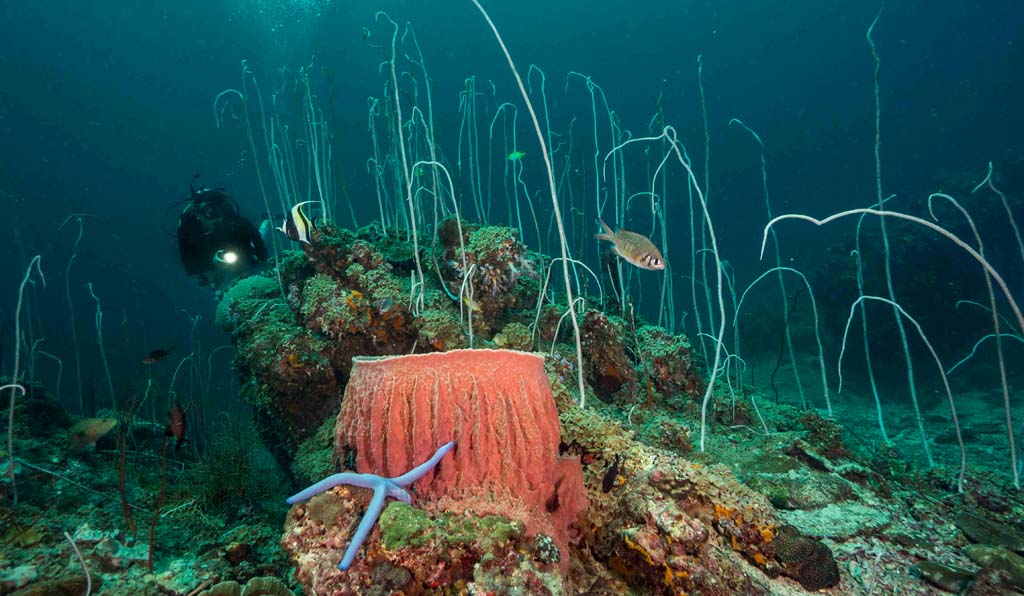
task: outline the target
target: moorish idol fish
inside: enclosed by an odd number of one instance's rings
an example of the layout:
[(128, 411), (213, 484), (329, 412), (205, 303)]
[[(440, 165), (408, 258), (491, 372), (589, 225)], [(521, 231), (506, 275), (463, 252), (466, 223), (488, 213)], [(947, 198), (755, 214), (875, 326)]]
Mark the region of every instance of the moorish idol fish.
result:
[(302, 210), (302, 206), (309, 203), (314, 203), (318, 201), (306, 201), (294, 205), (278, 230), (282, 232), (291, 240), (308, 244), (312, 244), (312, 232), (316, 229), (315, 225), (315, 221), (306, 216)]

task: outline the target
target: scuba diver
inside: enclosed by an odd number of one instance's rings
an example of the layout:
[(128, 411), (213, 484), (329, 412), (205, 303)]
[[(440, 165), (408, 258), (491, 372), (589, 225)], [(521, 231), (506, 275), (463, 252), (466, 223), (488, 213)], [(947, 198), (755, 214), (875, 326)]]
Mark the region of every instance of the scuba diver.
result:
[(176, 234), (180, 258), (187, 274), (197, 276), (200, 284), (218, 288), (236, 274), (254, 268), (267, 260), (267, 249), (258, 229), (247, 219), (240, 215), (237, 202), (221, 188), (193, 187), (200, 174), (195, 174), (190, 185), (191, 197), (173, 205), (165, 214), (178, 205), (188, 203), (180, 214)]

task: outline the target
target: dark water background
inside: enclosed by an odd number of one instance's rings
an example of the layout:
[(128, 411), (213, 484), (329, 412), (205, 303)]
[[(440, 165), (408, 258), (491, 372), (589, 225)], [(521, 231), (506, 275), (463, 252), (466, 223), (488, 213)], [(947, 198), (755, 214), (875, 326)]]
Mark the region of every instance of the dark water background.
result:
[[(103, 303), (106, 344), (117, 380), (138, 374), (140, 356), (154, 347), (176, 346), (186, 353), (193, 316), (203, 316), (196, 328), (207, 350), (229, 340), (213, 327), (212, 295), (180, 270), (174, 240), (160, 229), (166, 207), (186, 197), (189, 179), (200, 171), (206, 184), (224, 186), (254, 219), (263, 209), (241, 131), (216, 129), (212, 103), (218, 91), (239, 85), (241, 59), (269, 86), (280, 66), (297, 68), (316, 56), (335, 81), (340, 176), (363, 224), (374, 217), (373, 187), (364, 166), (371, 149), (366, 127), (366, 97), (381, 95), (386, 73), (378, 69), (382, 54), (364, 44), (362, 28), (368, 26), (379, 43), (391, 30), (373, 19), (377, 9), (414, 26), (432, 77), (438, 144), (454, 155), (459, 122), (458, 94), (467, 75), (495, 81), (500, 98), (519, 103), (518, 92), (490, 31), (470, 2), (336, 2), (319, 6), (311, 3), (47, 1), (0, 3), (0, 218), (0, 322), (12, 320), (18, 284), (30, 256), (40, 254), (50, 287), (30, 289), (36, 337), (45, 336), (44, 348), (71, 361), (63, 276), (75, 231), (57, 228), (70, 212), (89, 213), (71, 282), (88, 380), (98, 384), (102, 373), (91, 349), (93, 305), (83, 285), (90, 280)], [(590, 122), (589, 99), (579, 81), (563, 92), (567, 71), (588, 73), (602, 86), (626, 128), (645, 130), (661, 88), (667, 118), (702, 168), (703, 132), (697, 82), (697, 55), (703, 55), (711, 142), (712, 207), (724, 255), (736, 268), (742, 287), (763, 269), (756, 256), (765, 218), (756, 145), (727, 122), (736, 116), (757, 130), (768, 144), (775, 213), (798, 211), (821, 215), (874, 202), (872, 59), (864, 37), (879, 5), (858, 0), (629, 2), (527, 1), (486, 3), (522, 71), (534, 63), (547, 72), (552, 118), (561, 124), (576, 114), (585, 133)], [(875, 34), (881, 58), (882, 160), (885, 193), (920, 202), (946, 176), (962, 173), (981, 178), (986, 162), (1008, 160), (1023, 153), (1024, 11), (1015, 0), (971, 4), (946, 0), (888, 2)], [(784, 254), (809, 274), (824, 267), (831, 232), (792, 224), (782, 229)], [(520, 124), (531, 189), (543, 189), (537, 146), (523, 112)], [(11, 331), (6, 331), (3, 373), (10, 373)], [(688, 242), (671, 251), (688, 262)], [(63, 390), (72, 389), (66, 368)]]

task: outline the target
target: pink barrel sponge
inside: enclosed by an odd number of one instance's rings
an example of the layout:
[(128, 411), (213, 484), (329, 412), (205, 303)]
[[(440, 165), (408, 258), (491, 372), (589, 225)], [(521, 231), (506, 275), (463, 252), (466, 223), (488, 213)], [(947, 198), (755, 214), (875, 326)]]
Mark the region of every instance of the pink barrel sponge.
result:
[(375, 358), (355, 358), (336, 427), (335, 450), (339, 458), (355, 452), (356, 471), (389, 477), (398, 475), (430, 457), (439, 445), (455, 440), (455, 450), (430, 474), (414, 485), (416, 506), (504, 515), (524, 522), (528, 531), (548, 533), (563, 550), (572, 536), (577, 513), (588, 506), (578, 459), (559, 459), (560, 429), (558, 414), (541, 355), (507, 350), (457, 350), (448, 352)]

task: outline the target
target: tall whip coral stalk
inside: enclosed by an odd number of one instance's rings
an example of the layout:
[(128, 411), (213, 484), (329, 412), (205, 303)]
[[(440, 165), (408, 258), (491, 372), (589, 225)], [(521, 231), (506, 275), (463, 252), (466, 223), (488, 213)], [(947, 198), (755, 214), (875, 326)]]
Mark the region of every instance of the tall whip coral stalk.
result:
[(77, 257), (78, 248), (83, 235), (83, 214), (77, 214), (73, 213), (63, 222), (60, 229), (73, 219), (77, 221), (78, 231), (72, 248), (72, 252), (65, 268), (65, 295), (68, 306), (70, 326), (75, 359), (76, 387), (80, 415), (85, 415), (81, 369), (81, 358), (73, 303), (70, 286), (70, 275), (72, 266)]
[(1006, 197), (1004, 193), (995, 186), (992, 181), (993, 169), (993, 165), (989, 162), (986, 178), (972, 190), (972, 194), (976, 193), (982, 186), (986, 186), (999, 197), (1012, 229), (1018, 248), (1023, 263), (1024, 261), (1024, 240), (1022, 240), (1021, 233)]
[(14, 367), (12, 375), (12, 384), (4, 385), (2, 389), (9, 389), (10, 393), (8, 416), (8, 476), (10, 480), (13, 498), (13, 502), (17, 504), (18, 498), (15, 480), (15, 464), (13, 451), (14, 415), (17, 394), (19, 390), (24, 396), (25, 388), (18, 384), (20, 363), (21, 341), (21, 313), (24, 300), (24, 289), (30, 278), (34, 266), (45, 288), (45, 279), (40, 266), (40, 256), (36, 255), (30, 262), (19, 287), (18, 300), (15, 315), (15, 332), (14, 336), (15, 346)]
[[(869, 327), (866, 306), (862, 301), (860, 304), (862, 340), (864, 349), (865, 368), (875, 403), (881, 437), (885, 445), (891, 445), (884, 423), (884, 416), (879, 392), (873, 367), (868, 332)], [(863, 269), (862, 251), (860, 241), (860, 233), (865, 216), (862, 214), (858, 219), (855, 235), (855, 253), (856, 276), (858, 296), (865, 296), (865, 284)], [(922, 434), (922, 447), (928, 461), (933, 461), (926, 436)], [(921, 429), (920, 417), (918, 422)]]
[[(984, 271), (986, 288), (989, 298), (990, 310), (992, 317), (1001, 385), (1005, 409), (1005, 415), (1011, 460), (1011, 468), (1015, 489), (1021, 489), (1017, 459), (1007, 376), (1002, 344), (1000, 321), (990, 275)], [(969, 226), (977, 244), (979, 254), (984, 254), (984, 245), (972, 217), (962, 205), (954, 198), (944, 193), (933, 193), (929, 198), (929, 211), (933, 219), (938, 220), (933, 208), (933, 199), (938, 198), (946, 199), (963, 215)]]
[[(882, 189), (881, 164), (881, 135), (880, 120), (881, 110), (879, 77), (881, 62), (872, 35), (885, 7), (879, 9), (865, 35), (874, 61), (874, 100), (875, 116), (874, 120), (875, 132), (874, 150), (876, 197), (878, 209), (882, 209), (884, 204)], [(909, 393), (917, 421), (919, 433), (928, 459), (929, 467), (935, 466), (928, 445), (915, 385), (913, 363), (909, 349), (906, 330), (898, 310), (894, 305), (893, 312), (900, 338), (906, 366)], [(896, 298), (893, 280), (890, 244), (884, 216), (879, 219), (883, 246), (885, 278), (889, 300), (896, 304)]]
[[(736, 124), (750, 134), (758, 144), (760, 156), (762, 188), (768, 218), (772, 218), (772, 213), (768, 182), (766, 148), (764, 142), (758, 134), (741, 120), (734, 118), (728, 123), (731, 125)], [(782, 299), (782, 320), (788, 320), (790, 316), (788, 301), (788, 295), (782, 272), (789, 268), (783, 268), (780, 253), (778, 240), (773, 230), (772, 235), (776, 272)], [(801, 400), (802, 406), (806, 407), (806, 402), (795, 355), (790, 327), (786, 325), (784, 331), (784, 340)], [(817, 313), (815, 309), (815, 327), (817, 336)], [(739, 354), (739, 343), (736, 342), (735, 350), (737, 355)], [(825, 394), (826, 402), (828, 399), (827, 384), (826, 383)], [(738, 335), (738, 326), (734, 325), (734, 333)], [(833, 416), (829, 404), (829, 417)], [(805, 285), (810, 289), (806, 279), (804, 279)], [(824, 379), (824, 366), (822, 365), (823, 381)], [(819, 354), (821, 353), (819, 335)], [(813, 306), (813, 293), (811, 293), (812, 302)]]
[(396, 49), (399, 26), (385, 13), (381, 11), (376, 14), (376, 19), (386, 18), (394, 27), (394, 32), (392, 37), (390, 58), (388, 62), (394, 97), (394, 102), (396, 121), (396, 130), (398, 137), (398, 143), (408, 205), (416, 268), (419, 285), (419, 293), (413, 295), (413, 302), (414, 312), (419, 312), (424, 306), (424, 276), (421, 261), (419, 256), (418, 235), (416, 224), (416, 214), (412, 189), (413, 179), (409, 166), (406, 152), (403, 128), (404, 123), (402, 113), (400, 97), (398, 91), (398, 77), (396, 69)]
[(102, 329), (103, 315), (100, 301), (93, 289), (93, 285), (91, 282), (87, 284), (90, 295), (96, 303), (95, 323), (97, 338), (97, 342), (109, 389), (112, 409), (116, 412), (118, 410), (115, 390), (109, 366), (104, 347)]
[(520, 75), (500, 34), (490, 17), (478, 0), (471, 0), (482, 15), (491, 29), (506, 58), (531, 117), (540, 146), (548, 177), (550, 194), (557, 227), (559, 233), (564, 282), (567, 296), (568, 310), (573, 327), (577, 354), (577, 373), (579, 389), (579, 407), (584, 408), (586, 398), (583, 371), (583, 358), (579, 324), (575, 309), (570, 276), (570, 265), (565, 232), (557, 195), (556, 184), (546, 142), (536, 113)]
[(645, 137), (630, 139), (613, 148), (604, 158), (604, 167), (606, 167), (608, 158), (616, 152), (633, 143), (658, 141), (664, 139), (669, 145), (669, 152), (675, 155), (681, 166), (686, 170), (690, 188), (696, 193), (711, 243), (710, 251), (715, 260), (717, 295), (720, 318), (718, 334), (714, 336), (715, 350), (713, 362), (710, 368), (710, 375), (702, 401), (701, 420), (700, 451), (704, 452), (707, 421), (707, 409), (713, 394), (714, 385), (719, 373), (719, 367), (722, 363), (723, 341), (726, 323), (726, 313), (723, 290), (723, 269), (713, 223), (708, 208), (705, 196), (697, 181), (690, 164), (685, 157), (684, 149), (678, 138), (676, 130), (670, 126), (665, 126), (661, 134), (655, 137)]
[(958, 491), (963, 494), (966, 469), (966, 452), (956, 409), (955, 403), (945, 370), (946, 370), (933, 346), (924, 333), (918, 322), (896, 303), (886, 298), (867, 295), (862, 295), (852, 304), (844, 331), (841, 350), (838, 364), (839, 384), (841, 389), (843, 380), (842, 373), (842, 363), (848, 336), (850, 325), (855, 315), (857, 306), (867, 300), (874, 300), (888, 304), (897, 311), (897, 314), (907, 319), (916, 330), (935, 362), (948, 399), (960, 452), (961, 464), (958, 479)]
[(15, 465), (13, 451), (13, 416), (15, 400), (19, 391), (23, 397), (25, 393), (25, 389), (21, 384), (12, 383), (0, 386), (0, 391), (10, 390), (9, 418), (8, 423), (8, 475), (12, 488), (15, 505), (17, 502), (17, 493), (15, 481)]
[[(219, 93), (215, 98), (213, 104), (213, 109), (217, 128), (222, 128), (224, 111), (229, 109), (228, 99), (234, 95), (241, 102), (243, 118), (238, 120), (242, 123), (248, 141), (264, 206), (268, 214), (274, 212), (271, 208), (262, 170), (258, 156), (248, 105), (248, 93), (246, 79), (250, 77), (254, 86), (256, 85), (255, 75), (248, 68), (246, 60), (241, 60), (242, 84), (241, 91), (234, 89), (227, 89)], [(279, 259), (282, 251), (277, 234), (272, 234), (272, 246), (275, 257)], [(261, 117), (260, 122), (264, 129), (264, 138), (267, 138), (263, 114), (262, 99), (256, 86), (256, 96), (259, 101)], [(274, 268), (281, 296), (285, 297), (285, 291), (278, 266)], [(288, 212), (288, 206), (284, 202), (284, 195), (281, 199), (282, 211)], [(272, 151), (268, 146), (268, 159), (273, 166)]]
[[(742, 305), (749, 291), (759, 282), (773, 272), (780, 276), (784, 271), (792, 273), (800, 277), (806, 287), (811, 303), (814, 320), (814, 329), (818, 347), (819, 365), (823, 394), (826, 405), (828, 417), (831, 418), (833, 414), (828, 388), (823, 346), (820, 333), (818, 311), (812, 288), (805, 275), (796, 269), (779, 265), (764, 272), (747, 287), (742, 294), (734, 309), (733, 325), (734, 335), (738, 338), (739, 330), (739, 317)], [(788, 321), (789, 316), (788, 303), (784, 300), (783, 302), (786, 306), (786, 316)], [(738, 355), (739, 340), (735, 338), (734, 342)], [(775, 258), (779, 258), (777, 249)], [(797, 363), (793, 360), (794, 369)], [(789, 356), (793, 357), (792, 350)], [(788, 324), (787, 326), (787, 338), (788, 336)]]

